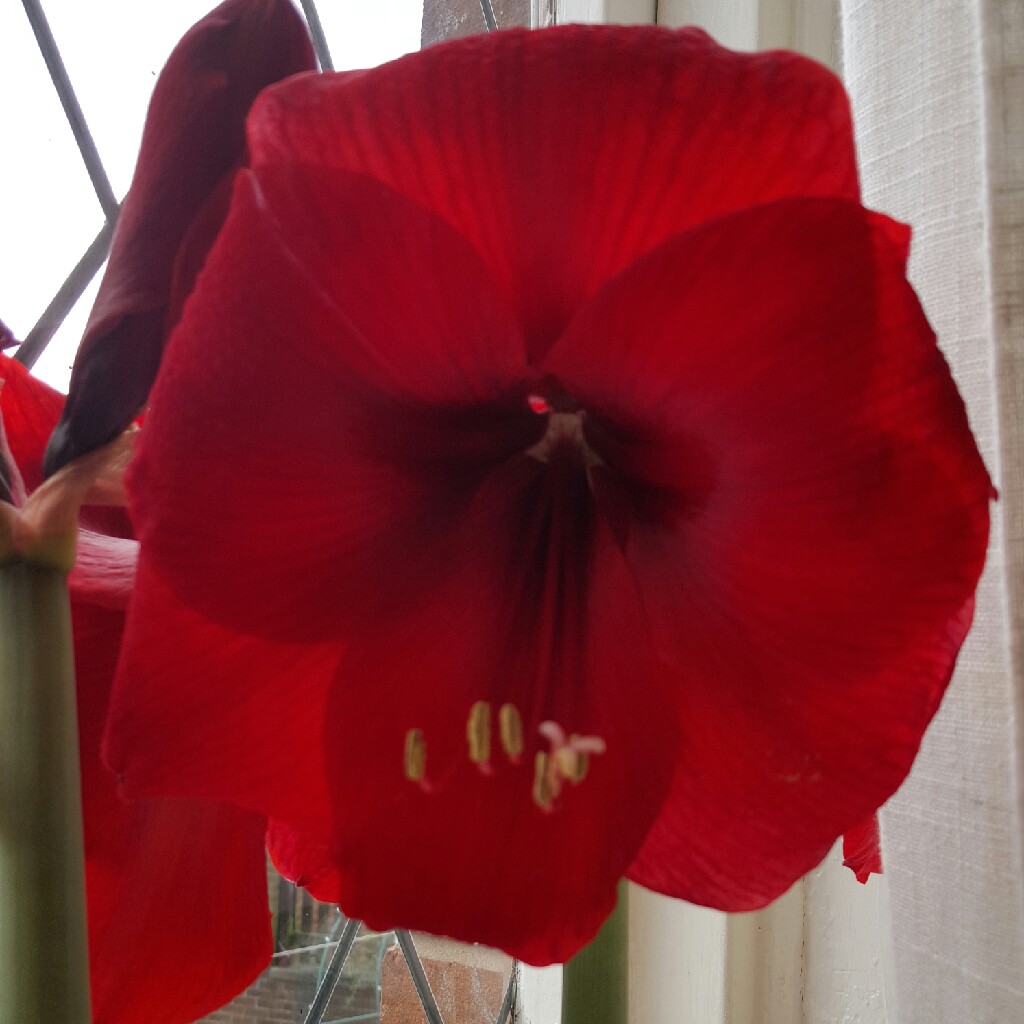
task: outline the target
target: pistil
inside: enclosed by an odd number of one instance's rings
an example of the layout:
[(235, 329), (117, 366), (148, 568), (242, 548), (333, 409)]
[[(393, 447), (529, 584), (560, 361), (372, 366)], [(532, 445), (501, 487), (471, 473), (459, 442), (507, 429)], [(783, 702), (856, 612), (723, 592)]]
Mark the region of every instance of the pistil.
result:
[(548, 417), (547, 431), (542, 439), (526, 451), (526, 454), (544, 463), (549, 463), (554, 452), (561, 448), (575, 449), (581, 454), (584, 465), (588, 469), (594, 466), (603, 465), (603, 461), (588, 444), (584, 434), (583, 425), (586, 414), (585, 409), (574, 412), (563, 412), (553, 411), (545, 413)]

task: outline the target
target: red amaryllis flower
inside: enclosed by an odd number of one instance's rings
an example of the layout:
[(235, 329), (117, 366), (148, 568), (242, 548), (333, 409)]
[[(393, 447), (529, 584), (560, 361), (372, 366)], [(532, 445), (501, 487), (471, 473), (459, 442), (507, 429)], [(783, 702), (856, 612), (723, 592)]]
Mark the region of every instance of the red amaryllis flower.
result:
[[(252, 981), (268, 962), (272, 948), (267, 900), (263, 817), (245, 810), (193, 800), (153, 799), (125, 801), (118, 795), (115, 777), (100, 762), (100, 743), (134, 577), (137, 548), (135, 540), (101, 531), (113, 519), (107, 510), (85, 508), (76, 563), (69, 580), (76, 667), (85, 836), (91, 991), (94, 1024), (186, 1024), (222, 1005)], [(0, 354), (0, 412), (9, 447), (6, 461), (19, 468), (14, 489), (20, 497), (40, 484), (43, 449), (63, 407), (62, 397), (30, 376), (18, 363)]]
[(356, 76), (298, 78), (264, 93), (249, 120), (252, 168), (238, 177), (231, 211), (165, 356), (131, 483), (142, 543), (139, 578), (108, 734), (108, 755), (130, 792), (216, 795), (278, 818), (278, 857), (375, 927), (399, 924), (492, 943), (536, 964), (565, 959), (596, 932), (622, 875), (662, 893), (733, 911), (764, 906), (820, 860), (840, 833), (868, 817), (904, 779), (967, 633), (986, 546), (991, 487), (947, 367), (904, 275), (907, 230), (859, 206), (846, 97), (831, 74), (794, 54), (731, 54), (697, 31), (572, 28), (462, 40)]
[(317, 66), (305, 24), (289, 0), (226, 0), (185, 35), (170, 57), (154, 88), (133, 182), (123, 204), (108, 263), (73, 370), (68, 401), (46, 455), (46, 474), (115, 438), (140, 413), (158, 368), (163, 346), (226, 213), (233, 174), (247, 159), (243, 121), (260, 89), (287, 76)]

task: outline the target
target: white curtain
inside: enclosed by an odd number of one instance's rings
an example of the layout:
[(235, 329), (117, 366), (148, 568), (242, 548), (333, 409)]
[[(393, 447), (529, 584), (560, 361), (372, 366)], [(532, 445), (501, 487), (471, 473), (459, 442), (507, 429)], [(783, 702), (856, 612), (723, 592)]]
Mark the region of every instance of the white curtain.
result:
[(844, 71), (854, 106), (866, 203), (915, 225), (911, 274), (967, 401), (974, 430), (1001, 493), (987, 570), (979, 596), (976, 622), (947, 698), (926, 739), (910, 780), (887, 807), (883, 820), (885, 860), (889, 877), (900, 1024), (1013, 1024), (1024, 1020), (1024, 894), (1022, 888), (1020, 784), (1024, 621), (1024, 140), (1024, 5), (1018, 0), (936, 0), (914, 3), (886, 0), (843, 0)]

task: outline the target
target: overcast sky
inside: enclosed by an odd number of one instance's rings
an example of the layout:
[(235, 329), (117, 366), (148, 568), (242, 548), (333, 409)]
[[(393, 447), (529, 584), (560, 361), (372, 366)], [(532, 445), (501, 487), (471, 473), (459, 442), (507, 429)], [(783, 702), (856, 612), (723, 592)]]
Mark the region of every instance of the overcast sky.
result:
[[(0, 318), (22, 339), (102, 225), (101, 211), (19, 0), (0, 0), (0, 136), (4, 141), (0, 164)], [(157, 73), (179, 36), (214, 5), (217, 0), (172, 0), (168, 3), (126, 0), (42, 0), (45, 12), (117, 197), (122, 198), (130, 180), (149, 96)], [(340, 69), (374, 66), (418, 48), (422, 0), (318, 0), (318, 7), (336, 67)], [(71, 361), (98, 283), (98, 275), (34, 369), (37, 375), (65, 391)]]

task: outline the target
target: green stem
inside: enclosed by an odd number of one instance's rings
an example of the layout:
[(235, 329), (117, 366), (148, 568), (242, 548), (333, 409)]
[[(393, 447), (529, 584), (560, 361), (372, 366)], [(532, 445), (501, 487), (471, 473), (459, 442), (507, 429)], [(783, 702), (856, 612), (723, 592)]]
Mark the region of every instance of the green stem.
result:
[(619, 888), (618, 905), (594, 939), (564, 966), (562, 996), (562, 1024), (628, 1024), (628, 911), (627, 882), (621, 881)]
[(80, 777), (72, 637), (66, 574), (60, 570), (14, 561), (0, 566), (0, 1024), (89, 1024), (90, 1017)]

